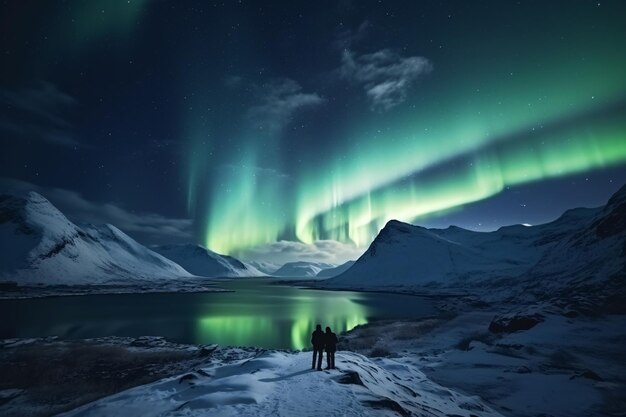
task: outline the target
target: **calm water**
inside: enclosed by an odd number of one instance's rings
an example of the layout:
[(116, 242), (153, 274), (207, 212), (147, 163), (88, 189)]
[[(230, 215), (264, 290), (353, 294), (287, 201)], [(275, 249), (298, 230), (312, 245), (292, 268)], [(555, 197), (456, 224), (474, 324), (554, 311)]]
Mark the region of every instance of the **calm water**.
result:
[(182, 343), (211, 344), (300, 349), (309, 345), (310, 335), (316, 323), (331, 327), (337, 333), (377, 319), (416, 318), (431, 314), (434, 310), (431, 302), (424, 298), (402, 295), (300, 289), (296, 287), (269, 285), (266, 280), (229, 280), (221, 286), (236, 291), (231, 293), (145, 294), (77, 296), (19, 300), (0, 300), (0, 338), (58, 336), (65, 338), (82, 338), (106, 336), (127, 336), (158, 335)]

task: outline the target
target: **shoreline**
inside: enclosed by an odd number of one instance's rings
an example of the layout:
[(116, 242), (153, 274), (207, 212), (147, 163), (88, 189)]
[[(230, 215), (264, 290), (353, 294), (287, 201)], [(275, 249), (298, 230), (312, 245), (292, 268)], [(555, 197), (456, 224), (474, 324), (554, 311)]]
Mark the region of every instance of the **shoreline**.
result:
[[(501, 314), (499, 309), (488, 308), (447, 314), (443, 313), (417, 319), (377, 320), (354, 328), (340, 335), (340, 349), (337, 354), (339, 374), (348, 379), (346, 365), (358, 359), (353, 355), (363, 355), (364, 368), (356, 370), (362, 380), (371, 365), (413, 370), (444, 389), (484, 400), (485, 405), (505, 415), (533, 415), (542, 413), (580, 417), (588, 415), (616, 416), (616, 411), (623, 408), (626, 389), (626, 365), (619, 360), (626, 352), (626, 346), (617, 342), (626, 340), (626, 315), (567, 318), (555, 311), (539, 310), (542, 319), (530, 329), (498, 333), (489, 329), (491, 322)], [(85, 358), (80, 371), (74, 372), (74, 382), (66, 379), (67, 395), (75, 390), (74, 383), (82, 378), (96, 378), (98, 386), (112, 382), (113, 389), (107, 388), (99, 398), (106, 403), (108, 398), (137, 387), (141, 392), (172, 377), (178, 390), (186, 379), (212, 382), (213, 369), (246, 363), (260, 356), (281, 356), (285, 361), (300, 360), (310, 365), (310, 350), (268, 349), (255, 347), (179, 344), (160, 337), (143, 336), (63, 340), (56, 338), (22, 339), (7, 339), (0, 341), (0, 368), (15, 363), (10, 358), (11, 351), (37, 369), (37, 375), (64, 374), (55, 369), (59, 361), (50, 360), (50, 355)], [(49, 409), (50, 404), (30, 403), (29, 390), (19, 386), (10, 386), (11, 380), (5, 379), (0, 389), (0, 412), (6, 411), (8, 405)], [(89, 387), (82, 398), (85, 404), (97, 401)], [(36, 394), (39, 390), (55, 392), (54, 384), (34, 388)], [(63, 356), (64, 346), (74, 348), (77, 354)], [(529, 314), (529, 306), (517, 306), (518, 314)], [(420, 393), (422, 383), (409, 386)], [(134, 358), (145, 365), (135, 366), (129, 358)], [(127, 374), (125, 367), (134, 369), (129, 377), (119, 377)], [(92, 365), (101, 370), (94, 374), (88, 371)], [(279, 381), (281, 377), (273, 377), (266, 380)], [(241, 374), (252, 378), (254, 372)], [(552, 392), (551, 397), (545, 397), (544, 392)], [(567, 396), (576, 393), (574, 400)], [(280, 368), (275, 372), (285, 374)]]

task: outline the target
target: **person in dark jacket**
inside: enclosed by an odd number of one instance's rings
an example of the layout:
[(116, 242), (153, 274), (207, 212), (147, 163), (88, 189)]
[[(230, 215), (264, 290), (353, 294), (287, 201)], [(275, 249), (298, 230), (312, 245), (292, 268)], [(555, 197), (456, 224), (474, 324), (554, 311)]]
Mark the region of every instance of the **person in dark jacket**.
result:
[(317, 369), (321, 370), (322, 357), (325, 344), (325, 335), (322, 329), (320, 324), (317, 324), (315, 331), (312, 333), (311, 342), (313, 346), (313, 354), (312, 369), (316, 369), (316, 357), (317, 359)]
[(338, 339), (335, 333), (332, 332), (330, 327), (326, 327), (326, 333), (324, 334), (325, 338), (325, 347), (327, 358), (327, 369), (335, 369), (335, 354), (337, 347)]

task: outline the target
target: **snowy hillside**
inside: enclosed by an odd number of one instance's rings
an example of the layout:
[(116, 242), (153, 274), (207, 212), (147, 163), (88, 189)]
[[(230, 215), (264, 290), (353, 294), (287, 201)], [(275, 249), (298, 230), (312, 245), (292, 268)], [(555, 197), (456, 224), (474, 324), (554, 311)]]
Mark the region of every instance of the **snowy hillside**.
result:
[(605, 207), (593, 209), (580, 208), (568, 211), (551, 223), (530, 227), (519, 225), (503, 227), (493, 232), (475, 232), (455, 227), (444, 229), (428, 229), (392, 220), (384, 227), (368, 249), (348, 271), (325, 282), (327, 286), (352, 288), (446, 286), (460, 288), (475, 284), (508, 287), (519, 285), (539, 292), (588, 285), (599, 281), (606, 282), (617, 279), (616, 274), (623, 274), (626, 257), (626, 186), (613, 196)]
[(312, 262), (299, 261), (295, 262), (288, 262), (270, 275), (284, 277), (316, 277), (319, 272), (325, 269), (334, 268), (336, 265), (318, 262)]
[(181, 244), (179, 245), (171, 245), (153, 246), (151, 249), (182, 266), (192, 274), (205, 277), (233, 277), (256, 276), (264, 276), (265, 274), (254, 267), (229, 256), (221, 255), (211, 251), (200, 245), (188, 244)]
[(126, 284), (149, 281), (192, 277), (189, 273), (175, 263), (141, 245), (112, 225), (88, 225), (80, 227), (71, 222), (45, 198), (33, 191), (24, 196), (0, 195), (0, 281), (13, 281), (23, 284), (41, 283), (46, 284)]
[(549, 248), (539, 262), (529, 269), (525, 277), (520, 277), (526, 286), (527, 291), (536, 293), (573, 292), (585, 293), (595, 289), (614, 299), (626, 300), (626, 186), (623, 186), (596, 215), (579, 222), (579, 227), (575, 227)]
[[(159, 416), (166, 415), (204, 416), (314, 416), (427, 416), (431, 417), (462, 416), (493, 417), (502, 416), (478, 398), (464, 395), (434, 383), (415, 367), (390, 359), (372, 360), (353, 352), (338, 352), (337, 357), (341, 370), (318, 372), (310, 369), (311, 352), (291, 353), (276, 351), (260, 351), (256, 355), (233, 361), (215, 362), (185, 375), (161, 380), (151, 384), (140, 386), (80, 407), (63, 415), (90, 417), (121, 415)], [(239, 353), (233, 350), (229, 357), (234, 357)]]
[(250, 261), (245, 263), (255, 268), (261, 272), (270, 275), (280, 268), (280, 266), (282, 265), (264, 261)]
[(336, 276), (348, 270), (355, 262), (356, 261), (348, 261), (343, 264), (340, 265), (333, 268), (329, 268), (321, 270), (317, 275), (318, 278), (328, 278)]

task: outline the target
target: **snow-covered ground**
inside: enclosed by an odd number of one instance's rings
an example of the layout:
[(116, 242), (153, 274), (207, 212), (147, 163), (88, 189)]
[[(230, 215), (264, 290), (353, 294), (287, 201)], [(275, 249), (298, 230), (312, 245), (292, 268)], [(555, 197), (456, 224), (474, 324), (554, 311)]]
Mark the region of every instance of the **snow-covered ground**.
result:
[[(188, 347), (189, 351), (206, 352), (203, 357), (175, 375), (105, 397), (68, 412), (67, 416), (161, 415), (262, 416), (521, 416), (585, 417), (623, 415), (626, 403), (626, 315), (581, 315), (546, 304), (508, 307), (444, 301), (440, 305), (448, 309), (433, 317), (409, 321), (380, 321), (361, 326), (341, 336), (336, 370), (311, 371), (311, 352), (276, 351), (257, 348), (218, 348)], [(6, 397), (4, 404), (0, 404), (0, 415), (21, 415), (33, 406), (21, 386), (9, 386), (4, 382), (0, 387), (0, 398)], [(161, 347), (162, 339), (138, 339), (141, 343), (115, 338), (105, 338), (106, 344), (127, 347)], [(33, 342), (13, 340), (0, 343), (0, 354)], [(117, 369), (115, 361), (105, 362), (104, 368)]]
[[(266, 350), (257, 348), (179, 347), (174, 349), (194, 353), (183, 357), (188, 368), (183, 372), (180, 363), (168, 364), (169, 369), (180, 369), (180, 373), (110, 395), (67, 412), (64, 416), (103, 416), (130, 415), (155, 416), (351, 416), (551, 416), (556, 417), (621, 416), (626, 404), (626, 316), (586, 317), (566, 317), (549, 308), (537, 306), (514, 314), (528, 315), (539, 314), (541, 319), (531, 329), (497, 333), (488, 329), (494, 317), (515, 317), (501, 312), (482, 309), (412, 321), (375, 322), (358, 328), (342, 336), (335, 370), (316, 371), (311, 369), (311, 352)], [(0, 407), (2, 415), (23, 415), (21, 411), (35, 409), (24, 390), (1, 387), (0, 396), (7, 399)], [(134, 350), (156, 349), (171, 356), (172, 348), (161, 339), (141, 339), (105, 338), (100, 341), (107, 346), (117, 345)], [(15, 348), (20, 342), (27, 346), (33, 341), (3, 343), (2, 349)], [(33, 415), (43, 415), (41, 405)], [(118, 368), (120, 364), (112, 363), (106, 367)]]
[(132, 389), (86, 405), (64, 415), (68, 416), (102, 416), (125, 415), (160, 416), (164, 415), (195, 416), (347, 416), (453, 416), (500, 416), (478, 398), (463, 395), (432, 382), (416, 367), (386, 358), (371, 359), (352, 352), (337, 352), (337, 370), (315, 371), (311, 369), (311, 352), (294, 353), (277, 351), (261, 351), (252, 357), (231, 362), (211, 362), (189, 373)]
[(348, 335), (345, 346), (352, 350), (370, 355), (391, 357), (401, 363), (417, 367), (431, 380), (465, 394), (478, 395), (495, 409), (507, 416), (554, 416), (571, 417), (623, 415), (626, 405), (626, 319), (624, 315), (597, 317), (566, 317), (548, 308), (520, 314), (534, 314), (541, 310), (542, 321), (529, 329), (512, 332), (495, 333), (489, 330), (490, 323), (499, 313), (488, 310), (475, 310), (447, 318), (442, 317), (411, 322), (379, 322), (357, 328)]

